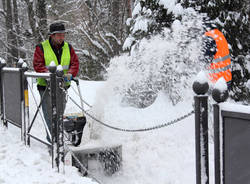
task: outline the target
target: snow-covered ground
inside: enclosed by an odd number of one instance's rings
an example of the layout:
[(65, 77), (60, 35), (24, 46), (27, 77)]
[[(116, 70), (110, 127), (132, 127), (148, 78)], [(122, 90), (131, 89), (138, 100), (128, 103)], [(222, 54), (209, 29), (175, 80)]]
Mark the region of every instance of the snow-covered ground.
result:
[[(49, 155), (47, 146), (40, 143), (31, 139), (31, 147), (25, 146), (20, 139), (20, 129), (10, 124), (9, 125), (8, 129), (4, 128), (1, 123), (0, 129), (0, 133), (1, 137), (0, 142), (0, 183), (3, 184), (19, 184), (17, 183), (34, 184), (78, 184), (82, 183), (87, 184), (92, 184), (97, 183), (90, 179), (85, 177), (81, 177), (78, 171), (75, 167), (67, 166), (65, 168), (65, 174), (61, 173), (58, 173), (56, 168), (52, 169), (51, 166), (51, 158)], [(32, 134), (45, 140), (45, 130), (42, 122), (41, 116), (38, 115), (38, 118), (35, 122), (31, 132)], [(34, 94), (37, 103), (39, 103), (39, 94), (34, 85), (33, 90), (33, 94), (32, 96), (31, 89), (29, 93), (30, 109), (30, 118), (33, 118), (36, 108), (35, 102), (33, 97)], [(94, 82), (91, 87), (89, 92), (94, 94), (97, 85)], [(82, 86), (86, 86), (89, 82), (85, 82)], [(92, 98), (88, 96), (91, 102)], [(30, 82), (30, 86), (32, 89), (32, 85)]]
[[(108, 144), (112, 144), (117, 143), (122, 145), (123, 163), (122, 170), (112, 176), (105, 176), (95, 171), (96, 178), (106, 184), (151, 184), (155, 183), (160, 184), (182, 184), (186, 183), (191, 184), (195, 183), (195, 150), (194, 127), (194, 114), (187, 118), (173, 125), (163, 128), (147, 132), (136, 133), (120, 132), (106, 128), (102, 128), (99, 141)], [(20, 130), (10, 125), (7, 131), (2, 125), (0, 129), (1, 134), (0, 145), (0, 183), (13, 184), (20, 183), (45, 184), (60, 183), (79, 184), (79, 183), (90, 184), (95, 183), (87, 178), (81, 177), (75, 168), (67, 166), (65, 169), (65, 174), (57, 173), (56, 169), (51, 169), (51, 161), (46, 146), (32, 140), (30, 148), (24, 145), (20, 140)], [(102, 120), (107, 123), (116, 127), (134, 129), (145, 128), (165, 123), (188, 113), (192, 110), (192, 98), (173, 107), (168, 98), (164, 93), (160, 93), (154, 103), (150, 106), (144, 109), (138, 109), (130, 107), (119, 107), (116, 102), (111, 100), (104, 109), (105, 113)], [(98, 82), (80, 81), (81, 90), (85, 100), (92, 104), (94, 103), (98, 90), (103, 89), (105, 82)], [(45, 134), (41, 119), (39, 116), (32, 130), (32, 134), (36, 135), (44, 139)], [(69, 101), (67, 105), (66, 112), (74, 112), (80, 110)], [(31, 118), (35, 110), (35, 104), (32, 96), (30, 92), (30, 104)], [(73, 90), (69, 90), (69, 95), (80, 102)], [(35, 86), (33, 89), (35, 97), (39, 99)], [(76, 85), (72, 86), (76, 91)]]

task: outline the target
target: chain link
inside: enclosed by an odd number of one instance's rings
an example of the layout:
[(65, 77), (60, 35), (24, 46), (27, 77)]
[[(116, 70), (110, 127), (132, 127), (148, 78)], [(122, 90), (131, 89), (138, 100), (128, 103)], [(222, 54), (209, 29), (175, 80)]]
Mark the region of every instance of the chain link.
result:
[(105, 123), (101, 121), (89, 113), (77, 104), (75, 100), (73, 100), (69, 95), (70, 100), (77, 106), (88, 116), (95, 121), (106, 127), (119, 131), (128, 132), (142, 132), (149, 131), (153, 130), (158, 129), (172, 125), (188, 117), (194, 113), (194, 110), (193, 110), (187, 114), (176, 119), (163, 124), (147, 128), (139, 129), (125, 129), (117, 127), (112, 126)]

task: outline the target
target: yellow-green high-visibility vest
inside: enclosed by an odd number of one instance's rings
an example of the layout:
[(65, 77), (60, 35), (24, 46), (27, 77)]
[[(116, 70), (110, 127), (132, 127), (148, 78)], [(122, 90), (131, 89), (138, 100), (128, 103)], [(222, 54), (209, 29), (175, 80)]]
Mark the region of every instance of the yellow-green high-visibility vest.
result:
[[(44, 40), (46, 41), (42, 42), (42, 45), (44, 52), (45, 66), (48, 67), (52, 61), (54, 61), (57, 67), (58, 65), (58, 61), (56, 56), (49, 42), (49, 40)], [(64, 42), (64, 44), (62, 48), (62, 52), (61, 61), (60, 65), (63, 67), (64, 74), (66, 74), (69, 69), (70, 63), (70, 53), (69, 44), (66, 42)], [(37, 79), (37, 84), (41, 86), (46, 86), (47, 84), (45, 80), (46, 79), (40, 78)], [(66, 84), (67, 86), (70, 85), (70, 82), (67, 82)]]

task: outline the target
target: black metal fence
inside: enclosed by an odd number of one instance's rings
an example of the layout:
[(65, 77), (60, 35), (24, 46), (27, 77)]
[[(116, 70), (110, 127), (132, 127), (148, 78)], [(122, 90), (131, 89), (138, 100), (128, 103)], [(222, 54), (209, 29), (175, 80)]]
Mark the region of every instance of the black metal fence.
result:
[[(51, 65), (49, 68), (50, 73), (42, 73), (28, 72), (26, 67), (21, 64), (18, 68), (13, 68), (5, 67), (5, 63), (0, 63), (0, 98), (1, 108), (0, 110), (1, 120), (6, 127), (8, 127), (8, 123), (12, 124), (20, 128), (21, 132), (21, 140), (26, 144), (30, 145), (30, 140), (31, 138), (49, 146), (51, 148), (52, 158), (52, 167), (57, 166), (59, 172), (60, 166), (64, 161), (63, 118), (63, 110), (62, 101), (57, 99), (61, 99), (64, 92), (62, 87), (61, 87), (63, 79), (62, 77), (62, 73), (57, 71), (55, 65)], [(28, 85), (27, 78), (42, 78), (46, 79), (48, 83), (47, 87), (51, 98), (52, 107), (51, 112), (52, 115), (51, 120), (52, 125), (51, 130), (47, 133), (51, 132), (51, 142), (44, 141), (34, 135), (30, 133), (42, 103), (43, 97), (40, 103), (31, 122), (29, 122)]]
[[(214, 135), (214, 184), (250, 184), (250, 161), (249, 157), (250, 153), (250, 107), (241, 105), (231, 104), (225, 101), (228, 96), (228, 91), (221, 91), (215, 88), (212, 92), (212, 97), (217, 103), (213, 105)], [(207, 91), (207, 90), (200, 92), (194, 89), (197, 95), (195, 98), (195, 121), (196, 159), (196, 184), (209, 184), (209, 156), (208, 150), (209, 146), (208, 139), (208, 96), (204, 95)], [(245, 112), (241, 112), (243, 108)], [(249, 110), (249, 113), (245, 113)]]
[[(15, 68), (6, 68), (4, 63), (0, 63), (0, 112), (1, 120), (7, 128), (9, 123), (21, 128), (21, 138), (25, 144), (30, 145), (30, 137), (51, 147), (52, 156), (52, 167), (57, 166), (59, 172), (60, 164), (64, 164), (64, 155), (63, 108), (62, 100), (64, 94), (62, 73), (56, 71), (56, 66), (52, 65), (49, 69), (50, 73), (43, 73), (27, 72), (27, 68), (23, 67)], [(249, 157), (250, 153), (250, 108), (248, 113), (239, 111), (244, 107), (239, 106), (233, 106), (239, 110), (225, 110), (219, 103), (224, 102), (228, 96), (228, 92), (215, 89), (212, 92), (213, 98), (217, 103), (213, 105), (214, 115), (214, 168), (215, 184), (250, 184), (250, 161)], [(209, 184), (209, 162), (208, 123), (208, 96), (204, 94), (208, 91), (208, 84), (199, 84), (196, 82), (192, 87), (197, 95), (194, 97), (195, 117), (195, 137), (196, 143), (195, 147), (196, 153), (196, 184)], [(28, 112), (28, 87), (27, 78), (36, 78), (40, 77), (48, 80), (48, 89), (50, 93), (52, 107), (51, 118), (52, 125), (51, 130), (51, 143), (46, 142), (31, 134), (30, 132), (34, 123), (43, 99), (43, 97), (30, 124)]]

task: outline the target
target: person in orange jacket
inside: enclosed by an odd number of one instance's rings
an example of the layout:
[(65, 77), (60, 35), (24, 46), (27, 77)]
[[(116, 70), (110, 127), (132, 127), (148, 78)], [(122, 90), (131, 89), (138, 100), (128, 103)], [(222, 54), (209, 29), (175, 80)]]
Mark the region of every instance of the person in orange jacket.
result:
[(203, 47), (204, 59), (207, 65), (209, 79), (212, 83), (216, 83), (221, 77), (223, 77), (227, 83), (229, 90), (231, 87), (232, 76), (231, 69), (231, 62), (229, 50), (228, 45), (228, 43), (222, 32), (218, 30), (215, 26), (211, 25), (209, 25), (204, 35), (204, 43)]

